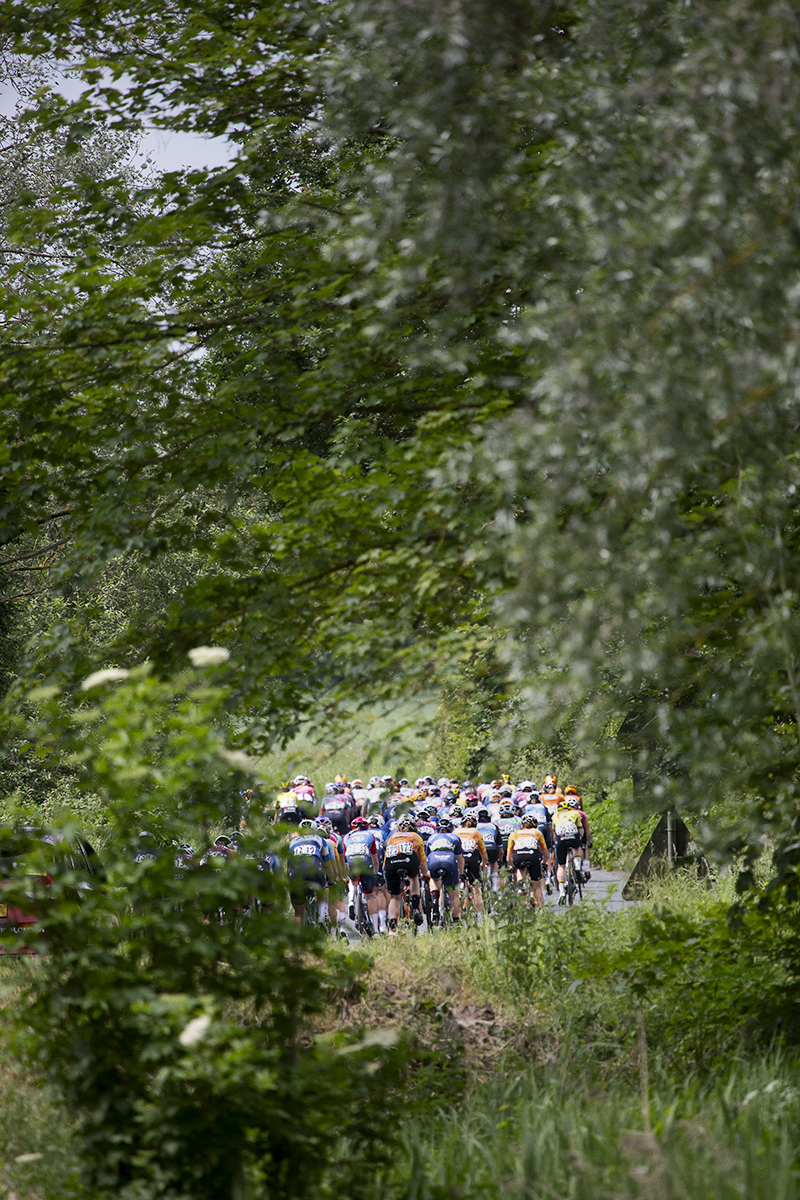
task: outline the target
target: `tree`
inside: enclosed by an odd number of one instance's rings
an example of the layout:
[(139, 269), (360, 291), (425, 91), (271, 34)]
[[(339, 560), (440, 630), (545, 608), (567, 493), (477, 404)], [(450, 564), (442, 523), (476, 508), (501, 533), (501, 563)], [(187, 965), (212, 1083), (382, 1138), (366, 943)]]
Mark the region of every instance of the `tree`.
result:
[[(19, 313), (24, 328), (4, 376), (15, 402), (4, 474), (8, 498), (31, 519), (68, 494), (76, 516), (73, 561), (92, 571), (115, 554), (187, 548), (186, 512), (204, 487), (218, 502), (192, 510), (207, 530), (190, 542), (215, 569), (191, 585), (144, 644), (162, 668), (189, 643), (214, 638), (242, 645), (241, 667), (229, 680), (234, 703), (260, 702), (252, 743), (283, 736), (324, 696), (392, 694), (482, 649), (494, 605), (514, 637), (507, 657), (545, 737), (564, 721), (597, 770), (628, 771), (631, 739), (614, 740), (623, 718), (656, 728), (660, 765), (652, 802), (700, 810), (740, 788), (748, 803), (717, 844), (757, 851), (770, 830), (794, 842), (798, 742), (794, 402), (796, 16), (780, 3), (615, 6), (592, 0), (568, 10), (549, 4), (390, 5), (378, 2), (258, 10), (174, 5), (153, 24), (152, 7), (57, 5), (2, 6), (16, 49), (81, 59), (97, 95), (45, 119), (70, 123), (73, 142), (102, 101), (123, 128), (158, 99), (161, 122), (240, 138), (241, 154), (230, 171), (166, 178), (145, 197), (123, 196), (117, 181), (80, 210), (84, 260)], [(119, 246), (147, 245), (147, 263), (119, 276), (102, 247), (110, 223)], [(237, 520), (233, 509), (244, 495), (262, 503), (258, 521)], [(100, 67), (134, 80), (127, 92), (101, 85)]]

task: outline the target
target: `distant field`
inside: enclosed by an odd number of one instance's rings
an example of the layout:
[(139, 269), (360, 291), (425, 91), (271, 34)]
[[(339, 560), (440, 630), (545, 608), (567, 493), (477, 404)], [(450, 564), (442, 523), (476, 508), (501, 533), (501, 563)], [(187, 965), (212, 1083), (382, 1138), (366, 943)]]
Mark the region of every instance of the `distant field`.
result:
[(274, 751), (260, 759), (262, 778), (269, 786), (277, 787), (299, 772), (308, 773), (316, 785), (322, 785), (340, 771), (350, 778), (390, 773), (396, 778), (414, 778), (427, 773), (439, 774), (442, 766), (433, 760), (430, 749), (433, 722), (439, 703), (438, 698), (430, 696), (381, 706), (369, 711), (354, 711), (334, 726), (305, 732), (294, 739), (284, 750)]

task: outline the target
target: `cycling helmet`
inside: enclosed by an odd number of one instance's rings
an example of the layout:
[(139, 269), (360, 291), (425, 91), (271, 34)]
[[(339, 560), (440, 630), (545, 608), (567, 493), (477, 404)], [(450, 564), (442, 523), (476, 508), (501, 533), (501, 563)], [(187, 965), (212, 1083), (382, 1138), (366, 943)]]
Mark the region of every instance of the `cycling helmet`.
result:
[(334, 793), (336, 790), (336, 785), (334, 781), (326, 783), (324, 790), (326, 794)]
[(352, 781), (352, 787), (363, 788), (363, 781), (357, 778)]
[(405, 814), (400, 820), (397, 827), (400, 832), (417, 832), (417, 821), (409, 814)]
[(380, 779), (376, 776), (372, 776), (369, 780), (368, 785), (369, 788), (373, 788), (380, 783)]
[(350, 827), (352, 829), (364, 829), (368, 828), (368, 820), (362, 816), (357, 816), (352, 821)]
[(505, 783), (499, 790), (501, 796), (505, 796), (509, 797), (513, 796), (513, 788), (509, 785)]
[(390, 785), (394, 783), (392, 775), (385, 775), (381, 777), (379, 782), (385, 784)]
[(316, 818), (316, 824), (323, 827), (329, 831), (332, 827), (332, 822), (330, 818), (324, 815)]
[(194, 848), (190, 844), (186, 843), (178, 844), (177, 851), (184, 855), (188, 857), (194, 857)]
[(479, 822), (490, 822), (490, 815), (489, 811), (485, 807), (481, 807), (478, 811), (477, 816)]
[(573, 794), (566, 797), (567, 806), (571, 809), (579, 810), (581, 806), (581, 798), (577, 795)]
[(543, 790), (548, 791), (555, 791), (557, 784), (557, 776), (553, 775), (546, 775), (543, 786)]
[(399, 787), (408, 787), (410, 786), (408, 778), (401, 778), (399, 781)]
[(567, 796), (572, 795), (578, 795), (578, 789), (573, 785), (567, 785), (564, 790), (564, 794)]
[(301, 829), (312, 830), (312, 829), (316, 830), (318, 828), (317, 821), (307, 818), (301, 820), (298, 827)]
[(459, 805), (454, 805), (451, 810), (449, 815), (453, 818), (463, 819), (464, 814), (464, 809)]
[(346, 785), (347, 781), (346, 775), (342, 774), (337, 774), (334, 779), (334, 783), (339, 784)]
[(380, 816), (376, 814), (372, 814), (368, 819), (368, 826), (373, 829), (382, 827), (383, 822)]
[(522, 818), (522, 827), (526, 829), (537, 828), (537, 822), (535, 818), (532, 814), (525, 814)]
[(461, 822), (463, 827), (473, 828), (477, 828), (477, 817), (472, 813), (465, 815)]
[(423, 810), (424, 814), (429, 817), (435, 817), (438, 812), (438, 807), (434, 804), (428, 804)]
[(499, 812), (502, 817), (514, 816), (514, 806), (511, 802), (506, 800), (501, 803), (499, 808)]
[(443, 832), (449, 832), (453, 830), (453, 824), (452, 820), (448, 817), (442, 817), (439, 822), (439, 830)]
[(221, 834), (215, 838), (215, 845), (221, 845), (228, 846), (232, 844), (232, 839), (229, 835)]

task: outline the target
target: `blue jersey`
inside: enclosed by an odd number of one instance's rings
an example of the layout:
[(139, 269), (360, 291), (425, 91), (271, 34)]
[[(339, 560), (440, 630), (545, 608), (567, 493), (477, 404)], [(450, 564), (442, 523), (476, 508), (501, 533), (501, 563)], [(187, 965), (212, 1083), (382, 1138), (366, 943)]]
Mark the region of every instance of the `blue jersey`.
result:
[(429, 860), (433, 858), (440, 861), (445, 858), (452, 858), (454, 862), (456, 856), (464, 853), (460, 839), (454, 832), (438, 831), (429, 838), (426, 852)]
[(357, 868), (357, 873), (361, 874), (372, 871), (372, 853), (378, 849), (378, 839), (374, 830), (370, 829), (356, 829), (347, 834), (344, 839), (344, 852), (349, 868)]
[(335, 851), (332, 843), (327, 837), (321, 834), (308, 831), (293, 836), (289, 844), (288, 859), (289, 868), (296, 867), (321, 866), (325, 863), (335, 861)]
[(499, 829), (493, 822), (480, 822), (477, 827), (484, 840), (487, 850), (493, 847), (498, 847), (502, 845), (502, 841)]
[(524, 806), (523, 811), (523, 815), (532, 815), (536, 819), (538, 827), (549, 823), (551, 819), (551, 814), (544, 804), (540, 801), (531, 801)]

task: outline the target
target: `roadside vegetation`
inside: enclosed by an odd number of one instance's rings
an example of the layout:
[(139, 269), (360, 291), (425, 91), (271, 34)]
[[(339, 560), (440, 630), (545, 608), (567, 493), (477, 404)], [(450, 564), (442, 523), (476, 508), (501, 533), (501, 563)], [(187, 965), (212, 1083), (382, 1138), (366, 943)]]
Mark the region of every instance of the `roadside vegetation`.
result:
[[(367, 1200), (561, 1195), (593, 1197), (796, 1197), (800, 1192), (796, 1131), (800, 1114), (797, 979), (781, 952), (782, 932), (756, 936), (747, 911), (739, 927), (728, 918), (736, 895), (730, 874), (712, 886), (681, 871), (673, 878), (654, 883), (645, 899), (616, 913), (591, 905), (537, 915), (508, 898), (490, 923), (424, 936), (404, 935), (370, 942), (354, 975), (351, 952), (330, 944), (328, 970), (339, 982), (305, 1028), (308, 1045), (356, 1045), (379, 1030), (388, 1045), (399, 1036), (402, 1060), (375, 1073), (376, 1090), (365, 1112), (366, 1130), (386, 1137), (387, 1154), (373, 1156), (371, 1170), (352, 1187)], [(7, 1185), (24, 1199), (84, 1196), (76, 1115), (50, 1085), (38, 1083), (33, 1062), (21, 1068), (16, 1054), (28, 1031), (24, 1003), (41, 963), (2, 964), (2, 1071), (6, 1083), (1, 1154)], [(342, 1158), (354, 1144), (331, 1128), (320, 1151), (325, 1162), (314, 1186), (323, 1197), (342, 1195)], [(252, 1172), (241, 1183), (243, 1197), (262, 1195)], [(240, 1022), (245, 1011), (232, 999)]]

